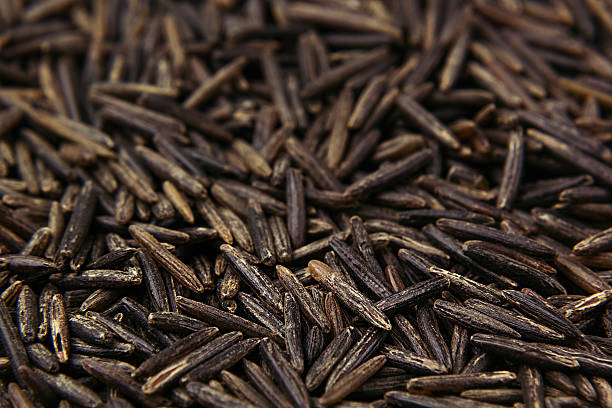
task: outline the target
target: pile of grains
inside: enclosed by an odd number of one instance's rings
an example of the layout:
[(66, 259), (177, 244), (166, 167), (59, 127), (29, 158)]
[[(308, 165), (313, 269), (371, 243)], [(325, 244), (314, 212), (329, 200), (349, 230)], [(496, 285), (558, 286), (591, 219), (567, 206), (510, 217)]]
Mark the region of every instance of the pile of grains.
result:
[(612, 407), (612, 104), (612, 2), (608, 0), (329, 0), (325, 1), (255, 0), (1, 0), (0, 9), (0, 407), (371, 407), (474, 408), (517, 407)]

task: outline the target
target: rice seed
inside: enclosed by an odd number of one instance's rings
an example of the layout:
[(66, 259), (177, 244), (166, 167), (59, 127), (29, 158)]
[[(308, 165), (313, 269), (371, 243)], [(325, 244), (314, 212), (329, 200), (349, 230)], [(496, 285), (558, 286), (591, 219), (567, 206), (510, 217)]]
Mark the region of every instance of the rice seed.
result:
[(301, 329), (300, 316), (298, 306), (293, 297), (290, 293), (285, 293), (284, 298), (283, 310), (284, 314), (285, 346), (288, 353), (291, 364), (299, 375), (304, 371), (304, 356)]
[[(240, 277), (236, 271), (234, 267), (228, 265), (223, 267), (225, 271), (223, 275), (217, 285), (217, 291), (221, 299), (230, 299), (236, 296), (236, 295), (240, 289)], [(224, 256), (217, 259), (225, 260)], [(217, 265), (215, 265), (215, 272), (217, 269)]]
[(291, 270), (280, 265), (276, 265), (276, 271), (281, 283), (291, 294), (293, 298), (300, 308), (305, 317), (311, 322), (315, 324), (325, 332), (330, 330), (329, 322), (327, 316), (318, 304), (312, 298), (309, 293)]
[(196, 292), (200, 292), (204, 291), (204, 287), (190, 267), (186, 265), (160, 244), (151, 234), (147, 232), (141, 227), (133, 225), (129, 227), (129, 232), (142, 248), (176, 279), (190, 289)]
[(290, 104), (294, 114), (296, 121), (297, 127), (301, 129), (306, 128), (308, 121), (306, 110), (300, 98), (300, 94), (299, 86), (300, 88), (300, 83), (297, 76), (292, 74), (288, 74), (286, 81), (286, 88)]
[(206, 289), (210, 290), (215, 288), (212, 276), (211, 268), (210, 264), (205, 257), (201, 256), (197, 257), (194, 257), (192, 267), (198, 278), (204, 287)]
[(220, 376), (224, 384), (230, 388), (233, 393), (243, 400), (247, 401), (256, 406), (265, 407), (271, 407), (270, 402), (250, 384), (232, 373), (224, 370), (225, 371), (221, 371)]
[(610, 172), (610, 167), (594, 158), (573, 148), (568, 144), (556, 139), (545, 133), (532, 129), (527, 129), (527, 136), (541, 143), (556, 156), (589, 174), (595, 179), (608, 186), (612, 185), (612, 180), (609, 176)]
[(283, 394), (270, 377), (260, 366), (248, 360), (244, 360), (244, 370), (247, 376), (264, 395), (269, 399), (273, 406), (287, 408), (292, 406), (292, 403)]
[(208, 327), (206, 323), (194, 318), (174, 312), (158, 312), (150, 313), (147, 319), (148, 323), (151, 326), (156, 328), (159, 330), (166, 330), (175, 333), (183, 334), (184, 333), (193, 333)]
[(337, 238), (333, 238), (330, 242), (330, 246), (334, 251), (350, 269), (357, 278), (371, 291), (378, 297), (385, 297), (391, 295), (391, 291), (382, 279), (382, 273), (378, 276), (375, 275), (375, 271), (371, 270), (361, 256), (344, 242)]
[(121, 266), (122, 265), (134, 256), (138, 252), (132, 248), (124, 248), (111, 251), (106, 254), (99, 257), (85, 266), (86, 269), (103, 269)]
[(438, 362), (446, 367), (450, 370), (452, 367), (452, 361), (449, 348), (441, 332), (436, 318), (430, 306), (422, 305), (418, 305), (416, 312), (417, 312), (416, 319), (418, 328), (423, 338), (424, 342), (427, 346), (428, 351)]
[(57, 265), (53, 262), (40, 257), (28, 255), (0, 255), (0, 264), (4, 268), (12, 272), (17, 273), (25, 277), (28, 276), (32, 277), (37, 276), (42, 276), (55, 271), (58, 269)]
[(73, 403), (78, 405), (94, 407), (103, 407), (103, 402), (95, 392), (88, 387), (81, 384), (72, 378), (61, 373), (57, 374), (50, 374), (38, 369), (33, 369), (34, 376), (40, 379), (50, 387), (56, 395)]
[(596, 232), (596, 230), (585, 227), (565, 217), (560, 216), (554, 212), (538, 208), (533, 208), (531, 211), (532, 218), (535, 220), (539, 227), (548, 232), (548, 234), (559, 240), (566, 242), (577, 242)]
[(356, 216), (350, 218), (352, 233), (358, 248), (363, 258), (368, 265), (370, 270), (377, 276), (382, 277), (383, 275), (382, 270), (375, 257), (373, 246), (362, 219)]
[(501, 253), (489, 250), (480, 246), (478, 241), (466, 241), (463, 246), (464, 253), (482, 265), (500, 273), (504, 273), (525, 286), (534, 288), (544, 295), (552, 295), (565, 293), (565, 288), (558, 283), (555, 278), (538, 270), (511, 258)]
[(56, 256), (56, 263), (62, 264), (75, 255), (85, 240), (93, 219), (96, 206), (96, 199), (92, 182), (86, 182), (79, 193), (73, 212), (68, 222), (61, 240), (59, 243)]
[(21, 280), (14, 280), (0, 295), (0, 299), (5, 302), (9, 306), (14, 306), (15, 303), (20, 292), (24, 282)]
[(309, 174), (321, 188), (327, 190), (342, 191), (343, 189), (339, 180), (331, 173), (320, 164), (316, 157), (311, 154), (299, 140), (292, 136), (286, 139), (284, 146), (287, 152), (296, 163), (304, 172)]
[(233, 238), (231, 230), (228, 227), (217, 211), (216, 207), (210, 199), (206, 198), (196, 202), (196, 207), (201, 216), (210, 226), (216, 230), (219, 237), (225, 242), (229, 244), (233, 244)]
[(98, 311), (108, 306), (119, 297), (118, 291), (114, 290), (108, 290), (98, 289), (90, 294), (82, 303), (79, 309), (82, 313), (90, 310)]
[(148, 311), (146, 307), (129, 297), (123, 297), (120, 302), (121, 307), (125, 310), (126, 317), (130, 319), (139, 330), (156, 345), (162, 346), (166, 346), (170, 345), (172, 340), (148, 323)]
[(332, 269), (336, 271), (340, 272), (341, 276), (347, 281), (347, 283), (356, 288), (357, 288), (357, 285), (352, 278), (347, 269), (341, 261), (339, 257), (333, 251), (329, 251), (325, 253), (325, 260)]
[(517, 338), (521, 337), (519, 333), (510, 327), (491, 317), (466, 307), (450, 302), (438, 299), (434, 303), (433, 309), (438, 315), (455, 323), (475, 330), (493, 333)]
[(612, 229), (607, 229), (588, 237), (574, 245), (573, 250), (574, 253), (580, 255), (590, 255), (595, 254), (599, 252), (608, 250), (612, 248)]
[(338, 362), (350, 348), (353, 336), (354, 329), (351, 327), (347, 327), (338, 334), (326, 347), (312, 364), (305, 378), (305, 383), (308, 390), (312, 391), (318, 387), (327, 377)]
[(329, 290), (335, 294), (345, 305), (366, 320), (375, 326), (385, 330), (391, 330), (391, 324), (388, 319), (380, 309), (373, 304), (370, 300), (350, 285), (334, 271), (325, 264), (315, 260), (309, 262), (308, 267), (309, 272), (313, 278), (322, 284)]
[(524, 291), (520, 292), (511, 290), (504, 290), (504, 297), (521, 311), (529, 316), (564, 335), (571, 337), (580, 337), (578, 329), (554, 307), (541, 299), (531, 291)]
[(42, 256), (47, 248), (47, 246), (51, 239), (51, 229), (48, 227), (41, 227), (34, 232), (28, 241), (24, 246), (19, 253), (19, 255), (30, 256)]
[(598, 397), (598, 401), (602, 406), (609, 405), (610, 399), (612, 395), (610, 394), (611, 388), (609, 382), (605, 379), (601, 377), (591, 377), (590, 380), (597, 393)]
[(431, 298), (449, 287), (449, 282), (447, 279), (439, 277), (440, 278), (433, 278), (414, 285), (402, 291), (397, 292), (382, 299), (375, 304), (385, 313), (396, 313)]
[(70, 332), (73, 335), (89, 342), (102, 345), (111, 345), (115, 339), (113, 333), (104, 326), (82, 315), (71, 315), (68, 321)]
[(396, 27), (390, 26), (377, 18), (359, 14), (346, 10), (332, 8), (304, 3), (297, 3), (292, 5), (288, 11), (288, 18), (298, 21), (307, 22), (333, 27), (343, 28), (349, 31), (365, 31), (380, 32), (388, 35), (396, 39), (400, 37), (400, 32)]
[(580, 396), (581, 396), (586, 400), (592, 402), (597, 401), (597, 393), (595, 389), (587, 377), (579, 373), (575, 373), (571, 376), (573, 381)]
[(370, 114), (375, 106), (384, 90), (385, 82), (385, 77), (382, 75), (377, 75), (371, 79), (361, 93), (352, 111), (347, 123), (347, 127), (352, 130), (361, 128), (367, 118), (368, 114)]
[(338, 178), (343, 179), (353, 172), (367, 157), (370, 152), (375, 148), (381, 136), (380, 130), (375, 129), (361, 134), (358, 140), (353, 146), (349, 148), (344, 160), (340, 165), (338, 169), (335, 173)]
[(231, 313), (225, 312), (221, 310), (205, 304), (178, 296), (177, 299), (178, 306), (186, 312), (200, 319), (211, 323), (220, 328), (230, 330), (234, 330), (238, 329), (247, 335), (255, 337), (270, 337), (275, 339), (279, 339), (271, 330)]
[(171, 181), (188, 194), (196, 198), (204, 198), (207, 194), (205, 188), (197, 179), (177, 165), (150, 149), (143, 146), (136, 146), (135, 151), (146, 163), (150, 169), (160, 177)]
[(523, 171), (525, 143), (521, 128), (511, 133), (506, 160), (504, 167), (504, 174), (498, 195), (497, 202), (497, 207), (505, 209), (511, 208), (518, 191)]
[(76, 338), (71, 338), (71, 350), (73, 353), (73, 358), (75, 353), (83, 353), (81, 354), (107, 358), (122, 358), (130, 356), (134, 353), (135, 348), (132, 344), (122, 343), (120, 342), (114, 343), (112, 348), (103, 347), (92, 345)]
[(271, 266), (276, 263), (276, 258), (274, 250), (274, 239), (266, 217), (260, 204), (256, 201), (252, 199), (248, 201), (248, 225), (250, 232), (253, 237), (256, 251), (258, 256), (264, 264)]
[(474, 355), (460, 372), (466, 374), (483, 372), (487, 370), (487, 368), (491, 366), (491, 361), (493, 357), (492, 353), (481, 352), (478, 354)]
[(561, 202), (575, 203), (592, 202), (604, 202), (608, 200), (610, 194), (608, 189), (602, 187), (592, 186), (579, 186), (575, 187), (570, 187), (563, 190), (559, 193), (558, 200)]
[[(289, 155), (285, 153), (280, 153), (274, 162), (272, 174), (270, 178), (270, 184), (275, 187), (281, 187), (285, 181), (286, 177), (286, 173), (292, 164)], [(283, 141), (284, 144), (284, 138)]]
[(399, 273), (399, 270), (393, 265), (388, 265), (385, 269), (385, 278), (386, 282), (390, 285), (392, 290), (396, 293), (405, 289), (406, 287), (404, 282)]
[(219, 208), (219, 214), (222, 218), (225, 224), (229, 228), (233, 238), (241, 248), (248, 252), (253, 252), (254, 248), (252, 238), (244, 222), (231, 210), (227, 208)]
[(305, 239), (306, 227), (306, 213), (303, 180), (301, 173), (297, 169), (289, 168), (286, 174), (286, 195), (287, 217), (287, 227), (293, 247), (299, 247), (303, 245)]
[[(254, 188), (235, 181), (224, 179), (218, 182), (221, 186), (237, 196), (245, 200), (252, 199), (260, 203), (263, 208), (275, 214), (282, 215), (286, 214), (286, 205), (282, 202), (266, 193)], [(246, 203), (245, 201), (244, 211), (239, 211), (235, 208), (232, 209), (242, 215), (246, 215)]]
[(348, 136), (348, 131), (347, 124), (353, 103), (353, 93), (351, 89), (347, 87), (345, 87), (340, 94), (334, 110), (334, 123), (328, 140), (327, 159), (327, 167), (333, 171), (338, 167), (342, 159), (346, 147)]
[(482, 241), (478, 242), (472, 240), (472, 245), (493, 250), (503, 254), (520, 262), (536, 269), (543, 273), (550, 275), (555, 275), (557, 271), (544, 260), (538, 260), (518, 250), (501, 245)]
[(26, 183), (28, 193), (32, 195), (40, 195), (40, 190), (39, 183), (38, 183), (36, 170), (31, 156), (31, 152), (25, 142), (18, 142), (15, 146), (15, 152), (16, 162), (19, 174)]
[(69, 330), (63, 296), (57, 292), (51, 299), (49, 309), (50, 316), (49, 321), (51, 339), (54, 351), (61, 363), (66, 363), (69, 358), (70, 349)]
[(379, 189), (385, 185), (390, 183), (401, 177), (409, 176), (430, 162), (432, 157), (432, 150), (426, 149), (409, 156), (390, 165), (380, 167), (378, 170), (355, 182), (346, 188), (343, 193), (345, 198), (349, 200), (356, 200), (372, 193), (374, 190)]
[[(468, 278), (435, 266), (431, 266), (428, 270), (435, 275), (444, 277), (448, 279), (450, 283), (451, 289), (455, 289), (456, 293), (475, 297), (494, 304), (502, 304), (504, 299), (503, 293), (489, 286), (480, 283)], [(402, 256), (400, 253), (400, 258), (403, 259)]]
[(63, 160), (52, 146), (40, 136), (34, 132), (28, 129), (22, 129), (22, 135), (31, 148), (36, 154), (39, 157), (44, 161), (55, 174), (66, 180), (71, 180), (75, 178), (75, 174), (68, 164)]
[(576, 358), (560, 350), (548, 349), (541, 347), (541, 343), (531, 343), (516, 339), (511, 339), (495, 335), (478, 333), (473, 335), (470, 340), (473, 344), (482, 349), (492, 353), (510, 356), (514, 358), (521, 358), (530, 364), (561, 370), (575, 370), (581, 365)]
[(153, 303), (156, 306), (157, 310), (164, 311), (168, 311), (169, 309), (168, 300), (164, 283), (156, 264), (148, 253), (142, 250), (138, 250), (137, 255), (139, 264), (143, 273), (143, 280), (149, 289)]
[(560, 309), (568, 319), (574, 322), (582, 320), (597, 309), (605, 306), (612, 298), (612, 291), (607, 290), (605, 291), (599, 292), (567, 304)]
[[(504, 104), (511, 107), (519, 107), (523, 102), (523, 98), (516, 92), (517, 86), (507, 85), (504, 81), (499, 79), (486, 67), (474, 62), (472, 62), (467, 64), (467, 72), (477, 84), (490, 91)], [(478, 49), (474, 45), (472, 49)], [(479, 48), (478, 51), (482, 52)]]
[(278, 382), (285, 390), (290, 398), (296, 406), (303, 407), (310, 407), (310, 402), (306, 386), (302, 381), (299, 375), (285, 358), (277, 344), (266, 338), (263, 338), (260, 344), (260, 349), (263, 359), (267, 364), (270, 369), (275, 376)]
[(391, 366), (398, 367), (410, 373), (424, 375), (443, 374), (447, 372), (448, 368), (439, 362), (401, 349), (390, 346), (384, 346), (383, 351), (389, 365)]
[(175, 359), (181, 357), (206, 344), (216, 336), (219, 330), (215, 327), (210, 327), (195, 332), (173, 343), (168, 347), (147, 359), (134, 370), (131, 376), (135, 378), (144, 377), (153, 373)]
[(330, 390), (337, 381), (368, 358), (380, 347), (386, 336), (386, 332), (373, 328), (368, 328), (352, 347), (348, 350), (342, 359), (338, 362), (329, 375), (325, 388), (326, 392)]
[(478, 299), (469, 299), (465, 301), (465, 305), (477, 311), (485, 314), (513, 328), (524, 336), (529, 338), (553, 341), (563, 340), (564, 336), (556, 331), (523, 316), (515, 312), (483, 301)]
[(325, 393), (320, 397), (319, 402), (325, 406), (332, 405), (340, 401), (361, 385), (377, 372), (386, 363), (386, 356), (376, 356), (364, 362), (338, 381), (333, 389)]
[(398, 96), (395, 101), (402, 114), (406, 116), (425, 132), (435, 138), (444, 145), (452, 149), (458, 149), (460, 145), (459, 141), (453, 133), (429, 112), (424, 109), (420, 104), (408, 95), (404, 94)]
[(258, 299), (253, 296), (243, 292), (239, 292), (236, 297), (242, 307), (246, 312), (272, 331), (279, 337), (283, 337), (285, 330), (284, 325), (281, 320), (277, 317), (261, 303)]
[(147, 407), (153, 407), (168, 404), (169, 402), (165, 397), (147, 395), (141, 389), (140, 384), (132, 379), (129, 374), (122, 370), (117, 368), (113, 362), (92, 358), (87, 358), (83, 363), (83, 367), (87, 372), (100, 381), (118, 390), (129, 399), (135, 403)]
[(153, 373), (148, 377), (146, 382), (142, 386), (142, 391), (146, 394), (152, 394), (167, 387), (173, 383), (177, 382), (184, 374), (189, 372), (197, 367), (203, 362), (213, 357), (217, 354), (236, 344), (242, 337), (241, 332), (230, 332), (205, 343), (198, 348), (194, 348), (191, 352), (184, 353), (178, 360), (176, 354), (174, 360), (166, 360), (159, 362), (160, 367), (159, 371)]
[(576, 395), (577, 391), (576, 387), (571, 378), (566, 374), (560, 371), (552, 370), (548, 370), (543, 373), (543, 376), (546, 381), (556, 388), (562, 391), (568, 395)]
[(295, 119), (292, 111), (290, 107), (286, 89), (283, 83), (283, 75), (275, 54), (270, 49), (264, 49), (260, 56), (261, 65), (266, 82), (271, 89), (272, 97), (283, 125), (293, 127), (295, 126)]
[(121, 160), (117, 162), (109, 162), (108, 165), (110, 169), (117, 179), (136, 197), (146, 203), (151, 204), (155, 203), (160, 199), (149, 182), (133, 169), (126, 163)]
[(135, 350), (147, 356), (157, 352), (158, 350), (156, 346), (142, 337), (132, 329), (123, 324), (119, 321), (112, 319), (97, 312), (91, 310), (86, 312), (86, 316), (95, 322), (101, 324), (114, 333), (115, 336), (118, 337), (126, 343), (133, 345)]
[(236, 398), (229, 394), (219, 390), (217, 390), (206, 384), (197, 381), (194, 381), (187, 383), (186, 388), (189, 393), (194, 396), (197, 402), (206, 406), (224, 407), (251, 408), (256, 406), (244, 400)]
[(220, 354), (204, 362), (184, 376), (182, 377), (181, 382), (183, 383), (196, 380), (206, 380), (214, 376), (222, 370), (230, 368), (240, 361), (255, 347), (261, 342), (261, 339), (255, 339), (251, 338), (240, 341), (226, 349)]
[(430, 352), (420, 333), (406, 317), (402, 315), (397, 315), (392, 318), (396, 327), (397, 332), (401, 344), (404, 344), (418, 355), (424, 357), (430, 357)]
[(520, 389), (506, 388), (494, 388), (492, 389), (473, 389), (462, 391), (460, 395), (461, 397), (474, 400), (491, 403), (508, 404), (522, 401), (522, 392)]
[(496, 283), (502, 287), (516, 287), (517, 285), (515, 281), (491, 271), (481, 266), (465, 255), (457, 242), (451, 237), (447, 235), (431, 224), (430, 224), (422, 228), (429, 238), (445, 250), (451, 253), (453, 257), (462, 264), (471, 268), (488, 281)]
[(20, 366), (27, 365), (28, 361), (28, 358), (26, 350), (19, 336), (5, 303), (0, 300), (0, 336), (5, 352), (8, 354), (14, 376), (19, 380), (20, 376), (18, 371)]
[(183, 104), (183, 108), (194, 108), (200, 106), (212, 97), (223, 85), (239, 75), (246, 64), (248, 60), (244, 57), (240, 57), (230, 63), (216, 72), (215, 75), (208, 79), (198, 86), (190, 96), (186, 100)]
[(335, 337), (337, 335), (346, 327), (345, 320), (341, 307), (333, 294), (329, 292), (325, 294), (324, 303), (325, 311), (330, 318), (332, 329), (332, 333)]
[(192, 224), (195, 220), (193, 212), (185, 196), (175, 187), (173, 183), (169, 181), (165, 181), (162, 186), (164, 193), (172, 203), (179, 213), (185, 222)]
[(544, 385), (541, 373), (537, 368), (521, 365), (519, 369), (518, 375), (523, 395), (523, 400), (528, 406), (537, 407), (544, 407)]
[(237, 139), (233, 142), (232, 147), (243, 159), (252, 172), (259, 177), (266, 179), (270, 177), (272, 173), (272, 170), (265, 158), (260, 155), (251, 145), (239, 139)]
[(407, 385), (407, 389), (410, 393), (417, 394), (429, 394), (433, 392), (447, 391), (460, 391), (469, 387), (490, 386), (504, 385), (517, 379), (516, 373), (508, 371), (499, 371), (495, 372), (490, 372), (474, 374), (460, 374), (438, 375), (423, 377), (417, 377), (408, 381)]
[(460, 325), (454, 324), (451, 336), (450, 349), (451, 356), (453, 364), (453, 373), (460, 373), (465, 368), (467, 361), (467, 354), (469, 351), (468, 347), (469, 341), (468, 330)]
[(436, 222), (436, 226), (446, 232), (468, 239), (481, 239), (485, 241), (491, 241), (517, 248), (535, 256), (539, 256), (548, 258), (552, 257), (553, 253), (550, 249), (529, 238), (523, 237), (518, 237), (514, 235), (508, 234), (494, 228), (486, 226), (457, 220), (445, 219), (440, 219)]
[(560, 255), (555, 258), (555, 264), (561, 274), (588, 293), (593, 294), (598, 292), (612, 289), (608, 283), (603, 280), (594, 272), (582, 264), (575, 262), (569, 257)]
[[(260, 153), (263, 158), (266, 162), (271, 162), (277, 157), (287, 138), (292, 135), (293, 129), (294, 131), (294, 126), (290, 125), (285, 125), (275, 132), (271, 134), (269, 138), (265, 142), (261, 148)], [(287, 160), (287, 165), (290, 165), (289, 160)], [(271, 178), (270, 180), (271, 184), (273, 184)], [(271, 175), (274, 175), (274, 169), (273, 172)]]
[(211, 120), (208, 116), (197, 110), (186, 108), (171, 100), (166, 97), (154, 95), (146, 95), (143, 99), (143, 103), (150, 108), (159, 111), (165, 112), (179, 119), (205, 135), (209, 136), (221, 141), (227, 142), (233, 139), (231, 133)]
[(38, 340), (41, 341), (45, 339), (49, 331), (50, 312), (50, 308), (51, 300), (56, 292), (57, 294), (57, 290), (52, 284), (48, 284), (43, 287), (40, 294), (38, 303), (39, 307), (40, 318), (40, 322), (38, 330), (37, 335)]
[(387, 57), (389, 49), (385, 47), (380, 47), (362, 54), (357, 57), (327, 71), (310, 82), (301, 90), (301, 98), (308, 99), (318, 96), (340, 83), (347, 78), (356, 73)]
[(54, 373), (58, 372), (60, 367), (59, 362), (55, 355), (50, 351), (41, 343), (32, 343), (26, 346), (27, 353), (30, 360), (34, 365), (45, 371), (50, 373)]

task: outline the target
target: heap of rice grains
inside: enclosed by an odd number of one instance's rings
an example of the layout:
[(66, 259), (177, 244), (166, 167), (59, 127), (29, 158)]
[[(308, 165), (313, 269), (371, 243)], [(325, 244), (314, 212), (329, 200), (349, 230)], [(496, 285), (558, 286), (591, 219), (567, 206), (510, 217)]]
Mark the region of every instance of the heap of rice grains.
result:
[(603, 0), (489, 0), (239, 1), (5, 0), (0, 3), (0, 340), (0, 407), (128, 407), (132, 406), (291, 407), (580, 407), (612, 407), (612, 286), (612, 118), (612, 4)]

